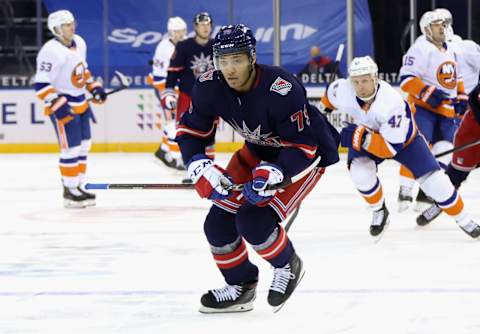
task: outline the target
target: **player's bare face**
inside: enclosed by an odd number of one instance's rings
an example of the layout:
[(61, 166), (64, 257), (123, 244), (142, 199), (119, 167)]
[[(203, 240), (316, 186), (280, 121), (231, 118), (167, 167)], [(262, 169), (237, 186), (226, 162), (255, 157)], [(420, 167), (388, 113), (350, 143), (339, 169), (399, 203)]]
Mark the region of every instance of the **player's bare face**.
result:
[(430, 25), (431, 34), (433, 42), (437, 43), (441, 43), (445, 42), (446, 34), (445, 36), (445, 32), (446, 24), (442, 21), (438, 21), (440, 22), (435, 22), (431, 24)]
[(229, 87), (239, 92), (245, 92), (250, 89), (254, 79), (254, 75), (251, 74), (252, 68), (252, 63), (247, 53), (237, 53), (233, 54), (223, 55), (219, 57), (218, 64), (219, 68), (223, 75)]
[(373, 95), (375, 91), (375, 86), (376, 82), (375, 81), (370, 74), (366, 74), (360, 76), (350, 77), (350, 79), (354, 87), (357, 96), (361, 98), (367, 98)]
[(183, 29), (181, 30), (177, 30), (171, 31), (171, 39), (173, 42), (175, 44), (185, 39), (186, 31), (187, 30)]
[(65, 42), (70, 43), (73, 39), (75, 33), (76, 27), (75, 22), (71, 22), (73, 23), (63, 24), (60, 26), (61, 34), (62, 38)]
[(204, 22), (200, 22), (195, 25), (195, 30), (197, 37), (204, 40), (208, 40), (210, 36), (212, 29), (211, 23)]

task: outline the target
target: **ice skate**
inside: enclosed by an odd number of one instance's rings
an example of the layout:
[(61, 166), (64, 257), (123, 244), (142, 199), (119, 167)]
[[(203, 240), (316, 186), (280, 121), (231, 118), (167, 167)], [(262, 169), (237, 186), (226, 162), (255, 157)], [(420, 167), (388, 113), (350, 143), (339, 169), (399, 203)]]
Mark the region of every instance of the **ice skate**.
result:
[(398, 212), (402, 212), (406, 211), (413, 201), (412, 190), (412, 188), (405, 186), (400, 186), (400, 188), (398, 196)]
[(85, 201), (87, 200), (87, 196), (78, 190), (78, 187), (70, 188), (64, 186), (63, 199), (64, 197), (64, 207), (67, 208), (83, 208), (87, 207)]
[(442, 213), (442, 209), (435, 204), (434, 204), (425, 210), (418, 216), (417, 217), (416, 221), (418, 226), (424, 226), (428, 224), (432, 221)]
[(428, 208), (434, 203), (433, 199), (427, 196), (423, 191), (424, 190), (419, 189), (416, 199), (416, 204), (414, 210), (417, 212), (422, 212)]
[(80, 186), (77, 189), (84, 195), (86, 196), (86, 200), (84, 201), (85, 206), (95, 206), (96, 204), (96, 195), (93, 193), (89, 192), (85, 190)]
[(480, 235), (480, 226), (471, 218), (468, 215), (462, 219), (457, 221), (457, 225), (467, 234), (471, 237), (474, 238), (478, 238)]
[(284, 267), (278, 268), (274, 268), (274, 275), (268, 296), (268, 303), (274, 308), (274, 312), (278, 312), (283, 306), (287, 300), (291, 295), (303, 277), (305, 272), (303, 268), (303, 261), (294, 253), (288, 263)]
[(389, 223), (389, 212), (387, 208), (386, 207), (385, 203), (383, 203), (382, 208), (378, 210), (373, 212), (373, 215), (370, 227), (370, 234), (375, 237), (379, 237), (385, 229), (386, 227)]
[(226, 285), (225, 287), (218, 289), (210, 290), (200, 298), (202, 306), (199, 310), (202, 313), (230, 313), (251, 311), (253, 309), (253, 305), (256, 295), (256, 289), (257, 281), (251, 283), (247, 283), (240, 285)]
[(176, 163), (170, 153), (162, 149), (162, 147), (158, 147), (160, 148), (154, 153), (154, 156), (159, 160), (155, 160), (161, 162), (165, 165), (170, 168), (176, 168)]

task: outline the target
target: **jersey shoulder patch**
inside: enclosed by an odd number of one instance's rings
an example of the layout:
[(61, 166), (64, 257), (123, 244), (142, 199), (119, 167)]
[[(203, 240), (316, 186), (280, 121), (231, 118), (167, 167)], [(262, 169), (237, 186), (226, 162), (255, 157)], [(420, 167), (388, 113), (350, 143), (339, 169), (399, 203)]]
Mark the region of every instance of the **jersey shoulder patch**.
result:
[(292, 83), (291, 83), (284, 79), (279, 76), (277, 78), (270, 87), (270, 91), (272, 91), (284, 96), (288, 94), (292, 88)]
[(199, 82), (211, 81), (213, 80), (213, 76), (214, 70), (212, 69), (213, 70), (209, 70), (201, 75), (200, 76), (198, 80), (199, 80)]

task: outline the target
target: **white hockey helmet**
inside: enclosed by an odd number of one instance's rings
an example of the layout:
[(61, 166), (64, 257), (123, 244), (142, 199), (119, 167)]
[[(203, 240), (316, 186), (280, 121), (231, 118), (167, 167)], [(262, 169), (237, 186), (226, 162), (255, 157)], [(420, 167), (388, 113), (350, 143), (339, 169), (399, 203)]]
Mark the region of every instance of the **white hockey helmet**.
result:
[(350, 65), (349, 70), (349, 76), (352, 77), (368, 74), (372, 75), (372, 77), (377, 77), (378, 75), (378, 67), (374, 60), (369, 56), (365, 56), (363, 57), (357, 57), (353, 59)]
[(167, 26), (168, 31), (175, 31), (182, 30), (186, 30), (187, 28), (186, 22), (180, 17), (178, 16), (174, 17), (169, 18)]
[(57, 10), (59, 11), (52, 12), (48, 17), (47, 22), (48, 28), (52, 33), (54, 36), (58, 37), (62, 37), (61, 30), (56, 31), (56, 28), (60, 28), (62, 24), (67, 24), (75, 22), (75, 19), (73, 15), (70, 11), (66, 10)]
[(438, 13), (443, 19), (447, 26), (446, 26), (445, 30), (446, 40), (449, 42), (454, 42), (455, 36), (453, 29), (453, 18), (451, 13), (448, 9), (442, 8), (436, 8), (434, 12)]
[(444, 16), (436, 11), (426, 11), (422, 16), (419, 22), (419, 26), (422, 33), (426, 36), (431, 37), (431, 34), (430, 25), (435, 22), (440, 21), (445, 22), (445, 20)]
[(357, 57), (353, 59), (350, 65), (348, 72), (350, 78), (360, 76), (366, 75), (370, 75), (373, 81), (373, 91), (371, 95), (366, 97), (360, 97), (357, 92), (357, 97), (364, 101), (367, 101), (375, 97), (378, 87), (378, 67), (374, 60), (369, 56), (365, 56), (363, 57)]
[(451, 13), (448, 9), (444, 8), (438, 8), (433, 11), (437, 13), (445, 20), (445, 21), (447, 25), (452, 25), (453, 23), (453, 17)]

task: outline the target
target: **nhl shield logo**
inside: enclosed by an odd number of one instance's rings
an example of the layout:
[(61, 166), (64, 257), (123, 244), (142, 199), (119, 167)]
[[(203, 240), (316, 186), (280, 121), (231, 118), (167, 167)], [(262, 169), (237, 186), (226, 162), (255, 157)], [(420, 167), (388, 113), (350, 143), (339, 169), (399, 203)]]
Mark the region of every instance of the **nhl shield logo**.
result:
[(287, 95), (290, 90), (291, 90), (292, 86), (292, 84), (279, 76), (270, 87), (270, 91), (276, 92), (277, 93), (283, 96)]

